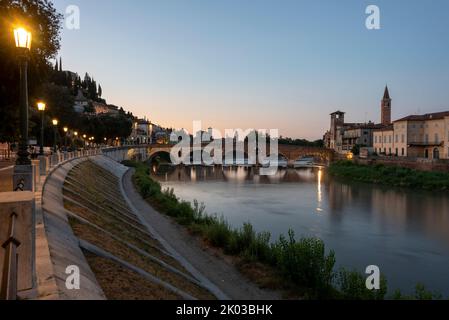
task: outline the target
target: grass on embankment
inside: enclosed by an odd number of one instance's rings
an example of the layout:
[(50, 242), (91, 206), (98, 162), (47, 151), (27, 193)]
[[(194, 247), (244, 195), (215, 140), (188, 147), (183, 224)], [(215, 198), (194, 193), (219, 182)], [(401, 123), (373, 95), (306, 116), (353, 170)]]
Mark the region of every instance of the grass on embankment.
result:
[[(191, 279), (191, 274), (174, 258), (163, 250), (163, 246), (155, 239), (148, 232), (128, 206), (119, 189), (119, 179), (110, 172), (91, 161), (84, 161), (73, 168), (69, 173), (64, 184), (64, 207), (74, 215), (69, 215), (69, 222), (75, 235), (79, 238), (150, 274), (186, 293), (198, 299), (207, 300), (215, 299), (214, 295)], [(99, 283), (108, 299), (178, 299), (182, 297), (173, 291), (156, 284), (140, 274), (129, 268), (125, 268), (112, 260), (92, 253), (86, 257)]]
[[(251, 224), (246, 224), (240, 229), (234, 229), (222, 218), (206, 215), (204, 206), (195, 201), (193, 204), (179, 199), (174, 195), (173, 190), (162, 190), (161, 185), (150, 177), (148, 167), (142, 163), (126, 162), (126, 165), (135, 167), (136, 171), (133, 177), (134, 183), (141, 194), (149, 203), (161, 212), (172, 217), (178, 222), (205, 239), (210, 244), (223, 250), (225, 254), (238, 257), (247, 262), (252, 263), (252, 268), (258, 268), (265, 275), (268, 269), (272, 274), (271, 279), (275, 281), (274, 288), (288, 291), (290, 296), (299, 297), (307, 299), (354, 299), (377, 300), (384, 299), (387, 292), (386, 280), (382, 278), (381, 289), (376, 291), (371, 291), (366, 288), (365, 282), (366, 276), (356, 271), (334, 270), (336, 259), (333, 251), (327, 252), (323, 241), (317, 238), (306, 238), (296, 239), (293, 231), (289, 231), (288, 237), (282, 236), (275, 242), (270, 242), (270, 233), (266, 232), (259, 233), (255, 232)], [(427, 291), (421, 286), (414, 297), (405, 297), (408, 299), (424, 297), (436, 298), (440, 297)], [(405, 298), (400, 292), (396, 292), (393, 298)]]
[(428, 172), (399, 167), (387, 166), (381, 164), (373, 165), (364, 165), (356, 164), (350, 161), (339, 161), (332, 164), (329, 168), (328, 172), (333, 176), (355, 181), (367, 183), (372, 183), (400, 187), (431, 190), (436, 191), (444, 191), (449, 190), (449, 173), (435, 172)]

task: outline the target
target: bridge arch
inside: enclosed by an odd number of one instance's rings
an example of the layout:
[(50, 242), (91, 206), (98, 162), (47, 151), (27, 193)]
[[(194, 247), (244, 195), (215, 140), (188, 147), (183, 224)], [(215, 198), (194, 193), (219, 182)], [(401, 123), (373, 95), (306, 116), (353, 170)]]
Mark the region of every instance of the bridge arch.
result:
[(166, 148), (168, 149), (153, 149), (149, 152), (148, 157), (148, 162), (150, 163), (156, 159), (160, 158), (170, 163), (171, 163), (170, 153), (170, 149)]

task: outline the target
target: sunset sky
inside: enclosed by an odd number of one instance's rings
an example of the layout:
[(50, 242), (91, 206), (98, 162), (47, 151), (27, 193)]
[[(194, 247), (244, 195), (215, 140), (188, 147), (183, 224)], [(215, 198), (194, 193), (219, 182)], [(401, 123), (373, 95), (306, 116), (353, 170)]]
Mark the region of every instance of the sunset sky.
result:
[[(339, 109), (347, 112), (348, 122), (380, 121), (380, 101), (387, 83), (393, 100), (393, 119), (410, 114), (449, 110), (449, 0), (419, 1), (371, 1), (349, 0), (317, 1), (283, 0), (279, 1), (209, 0), (97, 0), (54, 0), (56, 7), (62, 13), (68, 5), (78, 5), (81, 13), (81, 30), (63, 30), (61, 55), (64, 69), (78, 72), (82, 77), (86, 71), (102, 85), (104, 98), (110, 103), (119, 105), (141, 117), (146, 116), (151, 120), (164, 126), (191, 129), (193, 120), (201, 120), (204, 127), (229, 128), (279, 128), (282, 135), (298, 138), (319, 139), (329, 127), (329, 113)], [(381, 30), (367, 30), (365, 26), (365, 8), (372, 3), (378, 5), (381, 13)]]

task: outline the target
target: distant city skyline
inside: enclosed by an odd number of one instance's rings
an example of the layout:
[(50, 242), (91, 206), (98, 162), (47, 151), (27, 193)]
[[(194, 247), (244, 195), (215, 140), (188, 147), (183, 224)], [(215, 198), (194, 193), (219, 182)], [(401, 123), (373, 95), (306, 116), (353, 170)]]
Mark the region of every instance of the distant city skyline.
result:
[[(80, 30), (63, 30), (61, 52), (64, 69), (78, 72), (82, 77), (86, 71), (102, 85), (104, 98), (110, 103), (121, 106), (139, 116), (168, 127), (191, 129), (192, 121), (201, 120), (204, 126), (223, 130), (227, 128), (279, 128), (281, 135), (295, 138), (320, 139), (329, 126), (329, 113), (338, 110), (345, 111), (348, 122), (380, 121), (380, 105), (386, 84), (391, 92), (393, 120), (412, 114), (449, 110), (449, 42), (449, 22), (446, 18), (449, 2), (444, 0), (427, 1), (366, 1), (350, 0), (343, 2), (334, 0), (318, 1), (260, 1), (256, 2), (191, 0), (155, 1), (118, 1), (54, 0), (55, 5), (62, 14), (68, 5), (76, 5), (80, 8), (81, 20)], [(373, 3), (380, 8), (381, 30), (368, 30), (365, 26), (365, 8)]]

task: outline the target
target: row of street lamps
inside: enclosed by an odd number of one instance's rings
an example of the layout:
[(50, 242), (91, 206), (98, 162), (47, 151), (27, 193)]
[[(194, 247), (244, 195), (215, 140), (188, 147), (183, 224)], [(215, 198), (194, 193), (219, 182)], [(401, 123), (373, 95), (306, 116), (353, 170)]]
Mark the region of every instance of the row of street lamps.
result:
[[(31, 165), (28, 149), (28, 92), (27, 75), (29, 52), (31, 48), (32, 38), (32, 33), (22, 27), (14, 29), (14, 33), (15, 43), (19, 53), (20, 69), (20, 134), (18, 156), (16, 161), (16, 165)], [(44, 155), (44, 116), (46, 108), (46, 104), (43, 102), (38, 102), (37, 107), (41, 114), (41, 132), (39, 154)], [(57, 146), (56, 142), (57, 134), (57, 127), (60, 122), (56, 119), (52, 119), (52, 123), (54, 128), (54, 152), (57, 152)], [(88, 138), (86, 134), (83, 134), (82, 137), (85, 145), (87, 139), (90, 143), (94, 143), (95, 139), (94, 137)], [(69, 130), (68, 126), (63, 128), (65, 135), (65, 147), (67, 147), (67, 135)], [(74, 130), (73, 135), (78, 139), (78, 132)], [(104, 142), (107, 143), (107, 138), (104, 138)]]
[[(16, 165), (31, 165), (28, 149), (28, 92), (27, 75), (29, 52), (31, 48), (32, 38), (32, 33), (22, 27), (14, 29), (14, 33), (15, 43), (19, 53), (20, 69), (20, 135), (18, 156), (16, 161)], [(39, 154), (44, 155), (44, 122), (46, 106), (45, 102), (38, 102), (37, 107), (41, 114), (41, 130)], [(60, 122), (56, 119), (52, 119), (52, 123), (54, 128), (54, 152), (57, 152), (57, 146), (56, 142), (57, 134), (57, 127)], [(67, 126), (63, 128), (65, 135), (65, 147), (67, 147), (67, 135), (69, 130)], [(94, 137), (89, 137), (88, 142), (93, 143), (95, 139)], [(87, 135), (83, 134), (84, 144), (86, 143)], [(78, 133), (76, 130), (73, 134), (77, 139)]]

